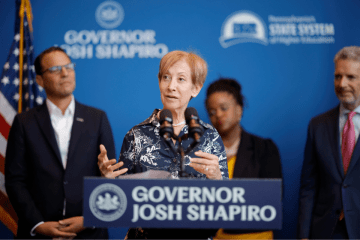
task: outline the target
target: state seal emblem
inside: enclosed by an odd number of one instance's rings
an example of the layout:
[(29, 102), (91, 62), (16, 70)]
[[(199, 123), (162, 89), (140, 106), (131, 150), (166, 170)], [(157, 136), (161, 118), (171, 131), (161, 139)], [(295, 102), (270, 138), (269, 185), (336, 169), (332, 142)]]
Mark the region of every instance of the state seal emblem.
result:
[(114, 184), (106, 183), (107, 184), (102, 184), (95, 188), (90, 195), (89, 200), (89, 206), (91, 211), (94, 216), (100, 220), (108, 222), (114, 221), (118, 219), (125, 213), (127, 205), (127, 199), (125, 194), (123, 190), (119, 187)]
[(111, 1), (106, 1), (100, 4), (96, 10), (95, 15), (96, 20), (98, 24), (102, 27), (109, 29), (112, 29), (118, 27), (122, 22), (124, 18), (124, 12), (123, 8), (118, 2), (110, 0)]

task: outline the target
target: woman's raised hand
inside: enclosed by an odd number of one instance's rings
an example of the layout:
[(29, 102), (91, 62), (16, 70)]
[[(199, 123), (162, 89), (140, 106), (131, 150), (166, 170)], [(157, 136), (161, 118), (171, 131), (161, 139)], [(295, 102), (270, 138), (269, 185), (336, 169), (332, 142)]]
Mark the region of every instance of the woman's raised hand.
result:
[(191, 157), (189, 166), (193, 167), (195, 170), (206, 175), (208, 179), (221, 179), (222, 177), (219, 165), (219, 160), (217, 156), (213, 154), (203, 152), (199, 150), (195, 152), (195, 155), (199, 158), (192, 158)]
[(123, 164), (125, 163), (121, 162), (116, 163), (116, 159), (113, 159), (109, 160), (108, 158), (106, 149), (104, 145), (102, 143), (100, 146), (100, 153), (98, 156), (98, 165), (102, 176), (113, 179), (120, 175), (121, 175), (127, 172), (129, 170), (126, 168), (122, 168), (124, 169), (116, 170), (118, 169), (123, 166)]

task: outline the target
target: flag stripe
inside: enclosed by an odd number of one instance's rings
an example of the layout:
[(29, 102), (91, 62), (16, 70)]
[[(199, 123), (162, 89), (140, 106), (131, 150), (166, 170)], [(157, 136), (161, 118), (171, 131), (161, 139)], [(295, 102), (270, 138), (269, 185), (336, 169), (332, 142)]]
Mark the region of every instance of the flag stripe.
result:
[(0, 132), (2, 136), (6, 139), (8, 138), (9, 133), (10, 129), (10, 125), (6, 122), (4, 118), (1, 114), (0, 112)]
[(13, 121), (17, 113), (11, 105), (7, 100), (5, 96), (4, 96), (2, 92), (0, 92), (0, 112), (1, 114), (9, 125), (11, 126)]
[(1, 154), (0, 156), (0, 173), (5, 174), (5, 160), (3, 156)]
[(0, 134), (0, 154), (4, 157), (5, 157), (7, 142), (7, 141), (1, 133)]
[(3, 173), (0, 173), (0, 190), (2, 193), (2, 195), (3, 193), (6, 197), (7, 195), (5, 188), (5, 177)]
[(17, 224), (17, 220), (13, 220), (15, 219), (0, 205), (0, 220), (15, 236), (17, 233), (17, 228), (18, 228)]

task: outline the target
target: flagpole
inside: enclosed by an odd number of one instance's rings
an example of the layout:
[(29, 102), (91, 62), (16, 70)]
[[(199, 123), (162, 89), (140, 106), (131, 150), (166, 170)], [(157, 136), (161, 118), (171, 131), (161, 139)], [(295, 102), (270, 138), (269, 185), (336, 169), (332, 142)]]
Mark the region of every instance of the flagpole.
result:
[(25, 0), (21, 0), (20, 11), (19, 9), (20, 25), (20, 39), (19, 46), (20, 50), (19, 57), (19, 92), (18, 109), (18, 113), (21, 113), (22, 111), (22, 91), (23, 65), (23, 55), (24, 31), (23, 26), (24, 22), (25, 2)]
[[(35, 81), (35, 72), (33, 60), (33, 53), (34, 55), (32, 33), (33, 29), (32, 22), (33, 17), (30, 0), (16, 0), (15, 21), (15, 34), (13, 38), (13, 42), (8, 55), (7, 61), (0, 76), (1, 81), (0, 88), (0, 100), (1, 104), (0, 109), (0, 149), (6, 150), (7, 141), (10, 129), (17, 112), (21, 113), (26, 106), (27, 109), (41, 105), (46, 96), (42, 88), (41, 91)], [(17, 224), (18, 218), (5, 190), (5, 173), (1, 166), (5, 166), (5, 151), (0, 151), (0, 220), (16, 237), (17, 231)]]
[(30, 0), (26, 0), (25, 12), (27, 17), (28, 25), (29, 23), (29, 28), (30, 32), (33, 32), (32, 22), (33, 18), (31, 5)]

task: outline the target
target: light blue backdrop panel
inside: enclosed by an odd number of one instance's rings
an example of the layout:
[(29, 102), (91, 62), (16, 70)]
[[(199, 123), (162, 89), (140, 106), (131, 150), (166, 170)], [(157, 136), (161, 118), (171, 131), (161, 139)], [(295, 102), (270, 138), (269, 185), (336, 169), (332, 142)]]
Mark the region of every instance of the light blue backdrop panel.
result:
[[(344, 46), (359, 45), (360, 33), (359, 19), (360, 1), (313, 0), (241, 1), (215, 0), (180, 1), (144, 0), (131, 1), (119, 0), (108, 1), (100, 0), (83, 1), (77, 0), (48, 1), (32, 0), (35, 55), (55, 44), (66, 48), (76, 64), (77, 87), (74, 93), (78, 101), (103, 109), (107, 112), (115, 136), (117, 157), (120, 151), (124, 135), (131, 127), (147, 118), (155, 108), (162, 108), (157, 76), (160, 57), (168, 51), (177, 50), (193, 50), (201, 54), (209, 66), (208, 76), (200, 95), (189, 103), (197, 109), (202, 119), (209, 123), (204, 104), (206, 87), (219, 76), (236, 78), (242, 85), (247, 104), (241, 124), (246, 130), (263, 137), (272, 138), (280, 149), (284, 179), (283, 230), (275, 232), (277, 237), (294, 239), (296, 230), (299, 182), (308, 121), (314, 116), (336, 106), (338, 102), (333, 90), (334, 54)], [(13, 38), (15, 2), (0, 0), (0, 66), (4, 65)], [(110, 228), (111, 238), (122, 238), (125, 231)]]

